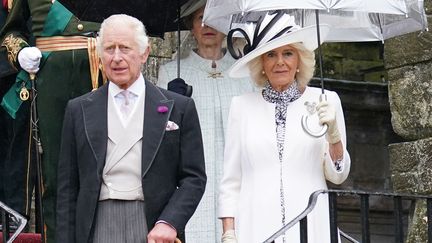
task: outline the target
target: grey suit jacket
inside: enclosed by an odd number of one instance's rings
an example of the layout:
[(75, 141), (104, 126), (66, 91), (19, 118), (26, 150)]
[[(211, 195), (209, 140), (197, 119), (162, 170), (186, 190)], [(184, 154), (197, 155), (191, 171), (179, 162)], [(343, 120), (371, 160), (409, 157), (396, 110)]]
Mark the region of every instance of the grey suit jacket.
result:
[[(192, 99), (161, 89), (146, 81), (142, 153), (142, 182), (146, 208), (147, 223), (150, 231), (157, 220), (163, 220), (171, 224), (177, 229), (178, 235), (184, 242), (184, 227), (194, 212), (205, 190), (206, 179), (201, 131), (195, 105)], [(58, 169), (57, 217), (56, 242), (66, 243), (79, 242), (91, 242), (96, 210), (102, 179), (102, 172), (104, 167), (108, 140), (107, 131), (107, 105), (108, 83), (97, 90), (69, 101), (66, 110), (63, 125), (61, 148)], [(179, 130), (166, 131), (166, 125), (168, 121), (172, 121), (179, 125)], [(163, 106), (168, 107), (167, 111), (162, 111), (158, 108)]]

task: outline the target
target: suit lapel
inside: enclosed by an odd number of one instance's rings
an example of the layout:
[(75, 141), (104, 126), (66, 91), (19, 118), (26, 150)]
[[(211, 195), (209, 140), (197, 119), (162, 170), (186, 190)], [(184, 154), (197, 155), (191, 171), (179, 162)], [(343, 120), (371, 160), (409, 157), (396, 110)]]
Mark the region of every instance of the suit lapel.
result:
[(102, 86), (102, 87), (95, 91), (86, 99), (82, 101), (82, 105), (84, 124), (87, 137), (94, 156), (97, 162), (97, 167), (98, 175), (101, 175), (105, 162), (106, 153), (107, 147), (108, 136), (107, 119), (107, 105), (108, 87), (108, 83)]
[[(165, 132), (166, 126), (172, 110), (174, 104), (174, 100), (168, 100), (161, 92), (157, 87), (150, 83), (151, 82), (146, 81), (145, 101), (144, 116), (143, 138), (142, 147), (142, 176), (144, 176), (153, 162), (159, 147), (162, 141), (163, 136)], [(162, 106), (169, 108), (166, 112), (159, 112), (158, 108)]]

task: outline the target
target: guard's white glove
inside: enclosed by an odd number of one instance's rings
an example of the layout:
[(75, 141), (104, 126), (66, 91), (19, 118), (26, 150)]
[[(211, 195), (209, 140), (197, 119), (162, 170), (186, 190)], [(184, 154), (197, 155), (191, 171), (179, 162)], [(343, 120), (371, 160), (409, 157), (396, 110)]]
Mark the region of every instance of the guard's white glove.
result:
[(237, 240), (235, 235), (235, 231), (233, 230), (227, 230), (222, 236), (221, 243), (237, 243)]
[(341, 137), (337, 127), (336, 114), (335, 108), (326, 101), (322, 101), (318, 104), (317, 109), (319, 120), (320, 125), (327, 124), (328, 128), (326, 136), (327, 141), (331, 144), (338, 143), (341, 139)]
[(40, 61), (42, 57), (42, 54), (40, 50), (36, 47), (25, 47), (19, 52), (18, 57), (18, 61), (22, 69), (29, 73), (37, 73), (39, 70)]

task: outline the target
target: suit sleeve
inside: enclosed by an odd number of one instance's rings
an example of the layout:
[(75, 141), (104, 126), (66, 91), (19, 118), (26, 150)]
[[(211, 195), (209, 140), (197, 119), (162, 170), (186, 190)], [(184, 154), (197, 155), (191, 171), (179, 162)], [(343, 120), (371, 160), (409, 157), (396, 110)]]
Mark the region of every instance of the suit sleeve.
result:
[(328, 151), (328, 143), (325, 144), (324, 169), (326, 179), (335, 184), (340, 184), (344, 182), (348, 176), (350, 171), (350, 167), (351, 163), (350, 156), (346, 148), (346, 131), (343, 111), (340, 99), (338, 95), (334, 92), (329, 92), (329, 99), (331, 103), (334, 107), (336, 111), (336, 118), (339, 132), (341, 136), (341, 140), (344, 150), (342, 163), (342, 167), (340, 171), (336, 170), (336, 169)]
[(178, 232), (183, 230), (187, 222), (195, 211), (204, 193), (206, 183), (206, 179), (203, 146), (201, 130), (194, 101), (192, 99), (188, 99), (180, 127), (180, 162), (178, 174), (178, 187), (165, 207), (158, 220), (163, 220), (167, 222), (177, 229)]
[(56, 242), (69, 243), (75, 243), (75, 228), (76, 206), (79, 184), (77, 163), (76, 156), (76, 147), (74, 131), (73, 113), (71, 103), (70, 101), (66, 108), (63, 126), (58, 168), (57, 206), (57, 211), (56, 220), (57, 224), (56, 229)]

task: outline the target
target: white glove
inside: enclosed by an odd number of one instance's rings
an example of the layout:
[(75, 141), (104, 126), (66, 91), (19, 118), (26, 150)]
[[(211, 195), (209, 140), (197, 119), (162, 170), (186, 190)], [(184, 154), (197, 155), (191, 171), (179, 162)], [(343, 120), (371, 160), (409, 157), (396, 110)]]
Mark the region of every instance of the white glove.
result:
[(221, 243), (237, 243), (237, 240), (235, 235), (235, 231), (233, 230), (227, 230), (222, 236)]
[(318, 116), (319, 118), (319, 122), (321, 125), (326, 124), (328, 125), (328, 130), (326, 136), (327, 141), (331, 144), (334, 144), (340, 141), (341, 139), (340, 133), (339, 133), (336, 120), (336, 113), (334, 107), (324, 100), (319, 103), (317, 107)]
[(36, 47), (25, 47), (19, 52), (18, 57), (18, 61), (22, 69), (23, 69), (29, 73), (36, 73), (40, 70), (39, 69), (40, 62), (42, 55), (41, 51)]

